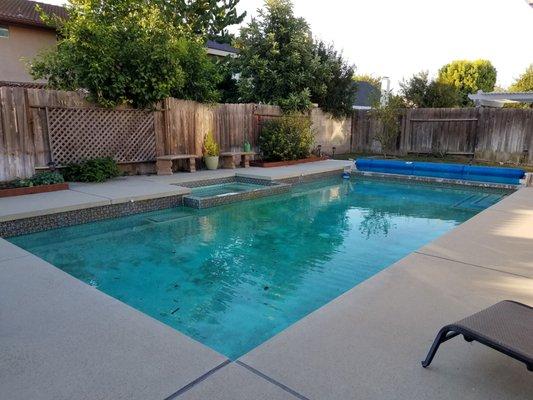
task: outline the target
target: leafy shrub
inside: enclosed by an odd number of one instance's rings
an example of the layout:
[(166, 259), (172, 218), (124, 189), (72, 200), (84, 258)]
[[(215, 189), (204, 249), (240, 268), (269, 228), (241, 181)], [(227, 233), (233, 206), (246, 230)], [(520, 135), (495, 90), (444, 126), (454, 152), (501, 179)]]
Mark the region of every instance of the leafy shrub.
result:
[(7, 187), (29, 187), (47, 185), (60, 183), (64, 183), (64, 178), (60, 173), (51, 171), (47, 171), (43, 172), (36, 173), (33, 177), (26, 179), (17, 179), (12, 181), (8, 183)]
[(79, 164), (68, 164), (63, 173), (64, 177), (67, 181), (88, 182), (102, 182), (120, 175), (120, 171), (115, 161), (109, 157), (98, 158), (87, 160)]
[(208, 157), (213, 156), (218, 156), (220, 152), (218, 143), (215, 140), (213, 134), (210, 132), (205, 136), (204, 141), (204, 156)]
[(263, 157), (267, 161), (281, 161), (305, 158), (309, 156), (311, 147), (313, 143), (313, 135), (310, 119), (300, 116), (289, 115), (268, 121), (263, 126), (259, 139), (259, 144)]
[(402, 111), (405, 107), (404, 99), (400, 96), (389, 94), (386, 103), (382, 104), (378, 101), (370, 111), (370, 115), (378, 119), (382, 125), (381, 128), (374, 132), (374, 140), (380, 144), (381, 152), (385, 157), (389, 154), (395, 152), (398, 137), (400, 133), (400, 123)]
[(34, 175), (31, 179), (34, 186), (45, 185), (55, 184), (64, 182), (64, 178), (60, 173), (53, 171), (43, 171), (45, 172), (40, 172)]

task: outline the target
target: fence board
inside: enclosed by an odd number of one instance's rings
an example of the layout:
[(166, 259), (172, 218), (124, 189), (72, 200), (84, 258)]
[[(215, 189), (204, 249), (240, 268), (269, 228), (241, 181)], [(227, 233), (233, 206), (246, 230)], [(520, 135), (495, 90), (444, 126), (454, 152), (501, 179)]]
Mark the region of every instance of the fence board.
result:
[(0, 180), (4, 180), (13, 179), (18, 177), (22, 178), (30, 176), (34, 173), (35, 159), (34, 155), (35, 151), (33, 139), (29, 126), (27, 116), (28, 109), (25, 94), (25, 89), (17, 87), (0, 87), (0, 123), (2, 127), (0, 130), (0, 156), (2, 159), (0, 171)]

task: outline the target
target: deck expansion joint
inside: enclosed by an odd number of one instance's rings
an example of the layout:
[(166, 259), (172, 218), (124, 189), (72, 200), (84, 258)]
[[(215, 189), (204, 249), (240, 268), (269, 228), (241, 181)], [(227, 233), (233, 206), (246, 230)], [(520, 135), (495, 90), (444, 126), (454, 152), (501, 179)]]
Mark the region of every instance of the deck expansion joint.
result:
[(227, 359), (225, 361), (218, 365), (202, 375), (181, 388), (177, 391), (164, 399), (165, 400), (171, 400), (175, 399), (191, 389), (195, 386), (200, 383), (219, 370), (231, 363), (231, 360)]
[(235, 363), (245, 368), (256, 375), (275, 385), (299, 399), (302, 400), (310, 400), (309, 398), (297, 392), (289, 387), (278, 381), (266, 375), (254, 368), (248, 365), (241, 361), (236, 360)]
[(445, 257), (432, 254), (425, 253), (421, 251), (414, 251), (413, 253), (436, 258), (448, 261), (454, 262), (473, 267), (492, 271), (514, 276), (516, 277), (529, 279), (533, 279), (533, 278), (523, 275), (511, 272), (501, 270), (496, 268), (483, 266), (462, 261)]

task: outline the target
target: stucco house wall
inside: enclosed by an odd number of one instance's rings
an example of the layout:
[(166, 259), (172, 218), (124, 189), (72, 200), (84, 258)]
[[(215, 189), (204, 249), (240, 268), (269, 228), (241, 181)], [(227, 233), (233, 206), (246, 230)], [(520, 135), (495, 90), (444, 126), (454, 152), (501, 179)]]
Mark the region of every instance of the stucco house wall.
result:
[(27, 71), (25, 63), (22, 59), (30, 59), (37, 55), (41, 50), (55, 45), (56, 41), (56, 34), (53, 30), (42, 29), (35, 27), (27, 27), (0, 23), (0, 25), (9, 29), (9, 37), (0, 37), (0, 81), (25, 82), (29, 82), (33, 81), (32, 77)]

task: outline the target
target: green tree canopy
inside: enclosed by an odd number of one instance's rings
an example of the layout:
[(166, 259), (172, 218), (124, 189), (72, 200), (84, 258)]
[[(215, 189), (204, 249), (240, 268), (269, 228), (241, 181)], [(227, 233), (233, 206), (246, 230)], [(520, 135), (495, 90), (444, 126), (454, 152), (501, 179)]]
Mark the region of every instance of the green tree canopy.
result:
[(468, 94), (475, 93), (480, 90), (487, 92), (493, 91), (496, 81), (497, 75), (497, 71), (490, 61), (486, 60), (477, 60), (473, 61), (463, 60), (457, 60), (443, 66), (439, 71), (438, 78), (438, 82), (451, 85), (455, 87), (459, 93), (461, 100), (461, 105), (471, 105), (472, 103), (468, 98)]
[(247, 12), (239, 13), (237, 7), (240, 0), (155, 0), (161, 7), (165, 16), (169, 22), (177, 26), (186, 26), (191, 33), (205, 37), (220, 42), (229, 43), (233, 37), (227, 30), (228, 26), (239, 24), (244, 20)]
[(285, 111), (303, 111), (309, 109), (313, 101), (317, 101), (320, 106), (336, 115), (340, 115), (347, 112), (355, 89), (351, 79), (353, 70), (332, 47), (319, 42), (314, 43), (309, 26), (305, 20), (294, 16), (291, 0), (266, 0), (264, 9), (258, 10), (259, 17), (252, 20), (248, 26), (242, 28), (236, 44), (240, 51), (236, 63), (236, 70), (240, 75), (237, 85), (241, 102), (260, 102), (280, 105)]
[(258, 10), (258, 18), (252, 19), (248, 26), (242, 28), (236, 44), (240, 51), (237, 63), (240, 74), (238, 85), (240, 96), (244, 102), (261, 102), (275, 104), (289, 110), (305, 110), (311, 106), (311, 98), (310, 85), (314, 77), (313, 72), (318, 68), (318, 61), (313, 52), (313, 42), (309, 26), (305, 20), (294, 16), (291, 2), (287, 0), (266, 0), (264, 9)]
[(161, 7), (155, 1), (111, 0), (103, 2), (96, 0), (71, 0), (68, 6), (69, 19), (58, 24), (59, 39), (56, 47), (39, 55), (30, 63), (30, 70), (34, 78), (46, 78), (51, 87), (64, 90), (87, 89), (92, 99), (103, 106), (115, 106), (126, 102), (142, 108), (169, 96), (200, 101), (216, 101), (219, 97), (216, 87), (220, 79), (214, 65), (208, 57), (203, 46), (203, 38), (193, 36), (188, 25), (169, 24)]
[(318, 104), (325, 111), (330, 112), (333, 116), (338, 117), (349, 114), (352, 110), (356, 95), (356, 85), (353, 80), (354, 68), (343, 59), (342, 55), (335, 50), (332, 45), (328, 45), (323, 42), (319, 41), (315, 44), (314, 54), (318, 60), (318, 68), (316, 72), (314, 81), (316, 84), (311, 87), (311, 101)]
[(427, 70), (414, 75), (409, 79), (400, 83), (400, 91), (406, 103), (409, 107), (422, 108), (432, 108), (455, 107), (462, 103), (458, 92), (455, 87), (449, 84), (429, 79)]
[(510, 91), (515, 92), (533, 92), (533, 64), (531, 64), (510, 87)]

